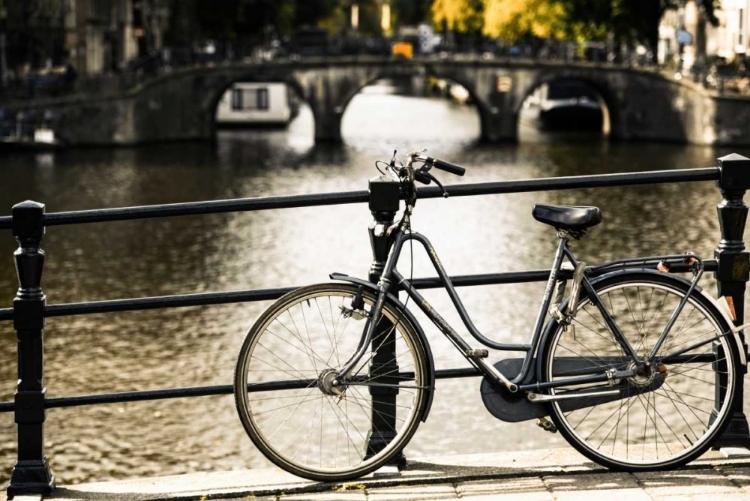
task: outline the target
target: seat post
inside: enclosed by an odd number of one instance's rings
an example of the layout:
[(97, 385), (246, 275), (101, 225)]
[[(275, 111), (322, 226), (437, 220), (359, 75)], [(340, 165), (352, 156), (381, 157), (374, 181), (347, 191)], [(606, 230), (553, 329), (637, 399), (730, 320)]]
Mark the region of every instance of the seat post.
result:
[(564, 250), (569, 244), (569, 240), (570, 236), (568, 230), (557, 229), (557, 236), (560, 241), (556, 252), (555, 259), (552, 266), (551, 271), (559, 272), (559, 269), (562, 263), (562, 259), (564, 254)]

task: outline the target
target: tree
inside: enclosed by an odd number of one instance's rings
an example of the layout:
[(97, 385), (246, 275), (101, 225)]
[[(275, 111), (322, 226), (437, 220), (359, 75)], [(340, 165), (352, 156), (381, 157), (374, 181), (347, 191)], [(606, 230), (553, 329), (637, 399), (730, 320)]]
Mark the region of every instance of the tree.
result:
[(460, 33), (476, 33), (481, 32), (483, 24), (483, 16), (484, 0), (435, 0), (431, 10), (433, 23), (440, 28), (454, 31)]
[(281, 36), (289, 34), (300, 26), (317, 26), (333, 15), (339, 2), (335, 0), (172, 0), (170, 31), (170, 41), (188, 43), (202, 38), (223, 40), (238, 39), (258, 42), (269, 36)]
[(567, 19), (565, 2), (561, 0), (435, 0), (431, 10), (433, 22), (439, 27), (462, 33), (481, 33), (486, 36), (514, 40), (528, 35), (544, 38), (560, 38), (568, 33), (565, 23)]
[(337, 0), (296, 0), (295, 7), (293, 25), (297, 27), (306, 25), (311, 26), (315, 26), (334, 15), (338, 2)]
[(429, 15), (431, 10), (432, 0), (393, 0), (391, 3), (395, 17), (398, 23), (404, 25), (417, 25), (429, 20)]
[(513, 40), (529, 35), (541, 38), (561, 38), (566, 34), (565, 23), (565, 6), (557, 0), (484, 0), (483, 25), (482, 32), (487, 36)]
[[(659, 40), (659, 24), (666, 11), (680, 8), (681, 0), (562, 0), (567, 14), (567, 27), (569, 36), (577, 30), (586, 39), (602, 39), (611, 33), (616, 43), (623, 44), (641, 43), (649, 47), (655, 55)], [(698, 6), (706, 20), (715, 25), (719, 23), (714, 12), (720, 7), (720, 0), (696, 0)]]

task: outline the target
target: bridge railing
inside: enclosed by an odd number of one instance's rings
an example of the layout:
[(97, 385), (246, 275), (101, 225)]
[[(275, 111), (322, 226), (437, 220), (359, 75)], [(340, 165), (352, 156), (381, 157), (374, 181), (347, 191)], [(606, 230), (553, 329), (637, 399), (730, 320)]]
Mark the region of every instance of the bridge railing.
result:
[[(28, 200), (12, 207), (12, 216), (0, 217), (0, 230), (11, 230), (19, 245), (14, 254), (19, 285), (12, 308), (0, 309), (0, 321), (12, 321), (17, 334), (18, 377), (14, 401), (0, 402), (0, 412), (14, 412), (18, 441), (17, 458), (7, 491), (9, 497), (22, 494), (50, 494), (54, 488), (54, 481), (44, 449), (44, 425), (47, 409), (123, 402), (229, 394), (234, 390), (231, 385), (188, 387), (57, 397), (47, 397), (44, 379), (43, 350), (43, 330), (47, 318), (53, 317), (269, 300), (277, 298), (294, 288), (287, 287), (59, 304), (47, 304), (41, 281), (45, 257), (41, 243), (47, 227), (100, 222), (244, 211), (251, 211), (368, 202), (369, 191), (346, 192), (227, 200), (51, 213), (45, 213), (45, 205)], [(716, 273), (719, 294), (734, 298), (738, 325), (743, 322), (745, 289), (750, 273), (750, 254), (746, 250), (742, 235), (749, 210), (743, 201), (744, 192), (750, 188), (750, 159), (735, 154), (719, 159), (719, 167), (505, 181), (448, 186), (447, 190), (452, 197), (500, 194), (581, 188), (616, 187), (648, 184), (716, 181), (723, 198), (718, 205), (721, 238), (712, 260), (706, 260), (708, 270)], [(466, 286), (545, 281), (549, 275), (548, 269), (451, 277), (455, 286)], [(731, 425), (720, 438), (719, 445), (750, 446), (750, 434), (743, 410), (743, 387), (740, 383), (736, 395)], [(474, 368), (437, 370), (437, 378), (469, 377), (479, 375)], [(413, 281), (417, 288), (437, 288), (442, 286), (437, 278), (422, 278)], [(434, 198), (443, 196), (439, 188), (420, 188), (419, 198)], [(374, 269), (378, 269), (385, 257), (373, 245)], [(383, 215), (372, 213), (376, 219)]]
[[(275, 61), (303, 61), (309, 58), (366, 57), (391, 57), (391, 39), (386, 38), (346, 37), (336, 38), (330, 37), (326, 45), (302, 44), (298, 47), (293, 44), (286, 48), (269, 48), (257, 47), (232, 50), (220, 44), (216, 51), (210, 55), (192, 52), (185, 54), (183, 49), (168, 48), (154, 54), (131, 61), (128, 66), (115, 73), (88, 75), (79, 75), (72, 69), (65, 72), (32, 74), (7, 81), (0, 88), (0, 102), (4, 103), (28, 101), (41, 98), (55, 98), (73, 95), (97, 97), (101, 98), (121, 95), (137, 86), (155, 78), (176, 70), (242, 63), (261, 63)], [(530, 43), (487, 39), (480, 43), (472, 39), (470, 44), (456, 43), (435, 47), (433, 52), (416, 56), (434, 57), (438, 56), (485, 59), (490, 58), (504, 58), (534, 61), (547, 61), (571, 63), (586, 62), (628, 67), (656, 67), (647, 57), (630, 48), (624, 47), (616, 55), (603, 43), (540, 39)]]

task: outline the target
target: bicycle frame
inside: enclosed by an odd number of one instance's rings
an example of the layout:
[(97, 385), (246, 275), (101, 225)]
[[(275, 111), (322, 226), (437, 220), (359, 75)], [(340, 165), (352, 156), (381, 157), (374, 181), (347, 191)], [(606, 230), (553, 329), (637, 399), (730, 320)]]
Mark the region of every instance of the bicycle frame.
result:
[[(391, 249), (378, 285), (378, 296), (356, 353), (342, 368), (339, 378), (344, 379), (360, 359), (371, 340), (387, 295), (395, 279), (396, 287), (405, 291), (425, 314), (462, 354), (466, 360), (491, 381), (512, 391), (538, 391), (549, 388), (606, 382), (619, 378), (633, 377), (640, 366), (653, 360), (695, 287), (703, 271), (702, 262), (696, 257), (699, 267), (688, 292), (675, 310), (650, 354), (642, 359), (638, 356), (597, 294), (588, 278), (584, 274), (581, 284), (625, 353), (633, 361), (629, 369), (618, 371), (614, 370), (580, 377), (560, 379), (553, 382), (520, 384), (528, 378), (534, 358), (538, 353), (547, 314), (549, 310), (555, 285), (561, 274), (562, 263), (566, 258), (575, 268), (579, 264), (570, 250), (568, 234), (562, 232), (540, 307), (532, 333), (530, 344), (513, 344), (496, 342), (482, 335), (473, 323), (443, 266), (433, 246), (425, 236), (418, 233), (407, 233), (399, 226), (394, 226)], [(468, 331), (480, 343), (494, 350), (526, 352), (519, 373), (510, 380), (482, 358), (474, 357), (469, 354), (471, 347), (443, 318), (396, 268), (404, 243), (413, 239), (424, 247), (442, 283)], [(671, 255), (615, 261), (591, 269), (594, 275), (617, 269), (668, 261), (685, 260), (685, 255)]]

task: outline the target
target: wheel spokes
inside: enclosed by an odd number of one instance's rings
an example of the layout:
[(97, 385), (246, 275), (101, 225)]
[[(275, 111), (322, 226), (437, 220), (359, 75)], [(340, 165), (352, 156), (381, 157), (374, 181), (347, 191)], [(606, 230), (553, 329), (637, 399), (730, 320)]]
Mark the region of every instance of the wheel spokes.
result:
[[(618, 383), (634, 389), (635, 393), (623, 392), (623, 398), (563, 412), (555, 403), (558, 417), (574, 439), (598, 455), (625, 464), (658, 464), (684, 456), (699, 444), (713, 424), (717, 414), (716, 394), (726, 394), (727, 385), (726, 378), (735, 374), (726, 367), (732, 361), (722, 354), (728, 347), (725, 333), (700, 304), (691, 300), (685, 306), (661, 346), (653, 367), (630, 367), (638, 369), (635, 376)], [(630, 344), (640, 356), (648, 354), (661, 336), (671, 315), (679, 305), (681, 294), (666, 286), (646, 282), (637, 284), (622, 283), (598, 291), (602, 301)], [(552, 380), (565, 378), (564, 371), (556, 369), (578, 358), (591, 374), (599, 366), (604, 372), (619, 357), (624, 360), (628, 358), (604, 322), (598, 309), (587, 299), (581, 302), (572, 328), (569, 332), (557, 331), (548, 365), (548, 377)]]
[[(244, 369), (248, 390), (245, 397), (251, 430), (274, 456), (304, 469), (323, 472), (350, 470), (366, 465), (379, 457), (376, 451), (370, 452), (370, 436), (375, 421), (384, 427), (378, 434), (379, 439), (384, 432), (386, 448), (413, 429), (423, 392), (429, 389), (424, 383), (424, 374), (415, 342), (390, 310), (384, 312), (392, 327), (376, 339), (352, 371), (351, 378), (335, 386), (331, 383), (337, 372), (356, 351), (367, 319), (355, 320), (344, 312), (350, 309), (353, 294), (335, 293), (330, 292), (310, 295), (293, 302), (265, 321), (258, 330)], [(305, 386), (294, 390), (253, 392), (253, 385), (269, 385), (284, 386), (286, 381)], [(390, 388), (395, 393), (384, 405), (376, 402), (380, 393)], [(372, 297), (366, 300), (366, 311), (372, 307)], [(392, 349), (390, 356), (386, 353), (385, 349)]]

